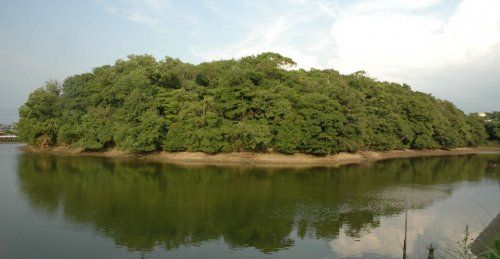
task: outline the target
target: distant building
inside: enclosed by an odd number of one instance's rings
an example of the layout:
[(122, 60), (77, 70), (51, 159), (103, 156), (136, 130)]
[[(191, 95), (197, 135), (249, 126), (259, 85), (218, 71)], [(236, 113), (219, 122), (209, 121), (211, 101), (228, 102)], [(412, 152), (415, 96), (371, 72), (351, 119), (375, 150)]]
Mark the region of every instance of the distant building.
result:
[(2, 135), (12, 133), (16, 134), (17, 133), (17, 129), (15, 124), (1, 124), (0, 122), (0, 135)]
[(486, 117), (486, 113), (478, 113), (477, 112), (478, 116), (482, 117)]

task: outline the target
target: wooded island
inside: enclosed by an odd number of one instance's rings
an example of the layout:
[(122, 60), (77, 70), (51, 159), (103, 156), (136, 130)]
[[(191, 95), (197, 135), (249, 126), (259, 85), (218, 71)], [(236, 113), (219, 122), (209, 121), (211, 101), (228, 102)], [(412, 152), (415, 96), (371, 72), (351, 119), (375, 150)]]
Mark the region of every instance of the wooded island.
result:
[(293, 60), (275, 53), (264, 53), (235, 60), (221, 60), (194, 65), (168, 57), (160, 61), (149, 55), (130, 55), (127, 60), (118, 60), (115, 64), (95, 68), (92, 72), (69, 77), (61, 84), (53, 80), (31, 93), (28, 100), (20, 109), (19, 136), (33, 146), (47, 146), (68, 145), (95, 151), (113, 148), (134, 152), (175, 151), (199, 151), (209, 153), (232, 152), (253, 152), (302, 153), (321, 155), (371, 150), (376, 151), (403, 149), (433, 149), (477, 146), (488, 138), (480, 116), (465, 114), (451, 103), (421, 92), (412, 91), (408, 85), (378, 81), (369, 77), (362, 71), (347, 75), (343, 75), (332, 69), (318, 70), (290, 69), (296, 64)]

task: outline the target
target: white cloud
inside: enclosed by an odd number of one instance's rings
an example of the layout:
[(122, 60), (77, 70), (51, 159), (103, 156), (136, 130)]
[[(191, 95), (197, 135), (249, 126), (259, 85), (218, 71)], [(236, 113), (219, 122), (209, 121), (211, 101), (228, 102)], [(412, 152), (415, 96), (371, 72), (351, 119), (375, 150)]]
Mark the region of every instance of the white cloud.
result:
[(98, 0), (98, 3), (104, 6), (105, 10), (110, 13), (131, 21), (148, 26), (149, 27), (163, 33), (168, 32), (171, 28), (176, 20), (181, 20), (193, 24), (197, 24), (198, 20), (193, 15), (178, 11), (171, 0), (121, 0), (117, 1), (111, 0)]
[(381, 11), (394, 10), (398, 11), (405, 10), (413, 10), (425, 8), (438, 4), (441, 0), (379, 0), (375, 1), (370, 0), (364, 1), (358, 4), (356, 8), (358, 12), (368, 12)]
[(490, 53), (495, 46), (500, 43), (500, 0), (464, 0), (459, 5), (455, 13), (448, 19), (439, 19), (424, 15), (399, 12), (397, 8), (390, 13), (384, 12), (377, 12), (378, 8), (374, 7), (374, 12), (367, 14), (355, 12), (345, 14), (332, 25), (331, 35), (338, 46), (334, 49), (338, 56), (327, 63), (345, 72), (351, 72), (361, 69), (365, 69), (375, 76), (386, 79), (405, 80), (407, 76), (420, 70), (438, 69), (452, 64), (463, 63)]
[[(216, 48), (202, 44), (194, 44), (190, 47), (194, 55), (204, 60), (208, 60), (232, 58), (258, 54), (264, 52), (277, 52), (296, 60), (301, 68), (321, 67), (321, 59), (317, 53), (322, 51), (333, 42), (330, 37), (325, 37), (328, 33), (328, 24), (320, 28), (310, 25), (320, 19), (331, 19), (338, 14), (338, 7), (336, 4), (322, 0), (309, 1), (299, 0), (281, 0), (277, 1), (285, 7), (281, 8), (267, 6), (265, 1), (255, 1), (254, 6), (259, 13), (270, 14), (265, 17), (257, 16), (252, 16), (248, 19), (235, 18), (238, 23), (246, 25), (246, 36), (235, 41)], [(210, 2), (210, 8), (219, 12), (222, 9)], [(299, 43), (305, 40), (310, 43)]]
[(140, 24), (143, 24), (151, 27), (159, 31), (164, 32), (166, 31), (167, 27), (162, 18), (162, 14), (165, 10), (169, 8), (169, 3), (165, 0), (150, 0), (140, 1), (136, 0), (115, 2), (104, 0), (99, 0), (98, 2), (105, 7), (105, 10), (110, 13)]
[[(265, 11), (276, 14), (270, 19), (260, 19), (241, 21), (248, 24), (247, 36), (216, 48), (199, 44), (192, 44), (193, 54), (205, 60), (236, 57), (268, 51), (277, 51), (294, 59), (298, 62), (299, 67), (308, 68), (312, 66), (321, 68), (332, 67), (346, 73), (362, 70), (366, 70), (373, 76), (386, 80), (409, 81), (421, 70), (433, 70), (470, 61), (491, 53), (500, 41), (500, 0), (462, 0), (452, 15), (447, 18), (424, 11), (441, 3), (441, 0), (401, 1), (395, 0), (363, 1), (357, 4), (342, 8), (332, 2), (320, 1), (282, 0), (288, 7), (283, 10)], [(321, 20), (325, 23), (330, 23), (329, 31), (315, 27), (314, 20)], [(296, 39), (311, 38), (305, 42)], [(212, 9), (217, 7), (212, 2)]]
[(331, 33), (336, 46), (335, 52), (337, 56), (329, 61), (329, 65), (346, 72), (353, 72), (362, 68), (372, 73), (385, 75), (414, 67), (424, 67), (429, 64), (434, 65), (435, 58), (439, 51), (434, 45), (435, 31), (442, 26), (439, 20), (410, 15), (394, 14), (383, 14), (361, 15), (355, 14), (342, 18), (333, 25)]
[(498, 69), (490, 64), (500, 64), (500, 0), (462, 0), (449, 15), (437, 15), (432, 12), (422, 11), (422, 8), (432, 7), (439, 2), (425, 1), (428, 5), (412, 6), (419, 11), (408, 11), (412, 8), (405, 5), (397, 5), (398, 1), (375, 1), (363, 2), (344, 11), (333, 23), (329, 36), (332, 40), (335, 55), (326, 62), (326, 67), (332, 67), (343, 73), (349, 73), (359, 70), (366, 70), (371, 76), (384, 80), (408, 83), (415, 89), (432, 93), (439, 97), (458, 102), (460, 108), (471, 111), (500, 109), (497, 97), (500, 93)]
[(283, 45), (279, 43), (287, 31), (287, 19), (284, 15), (276, 18), (273, 23), (268, 25), (265, 31), (256, 26), (251, 32), (250, 30), (245, 38), (233, 44), (227, 45), (220, 49), (211, 50), (207, 50), (205, 46), (199, 45), (194, 46), (192, 50), (198, 56), (205, 60), (222, 59), (240, 57), (268, 51), (272, 51), (281, 52), (285, 49), (301, 56), (301, 61), (308, 61), (308, 58), (303, 55), (298, 51), (293, 49), (293, 47)]
[[(500, 0), (462, 0), (452, 15), (448, 17), (432, 15), (427, 12), (414, 12), (439, 5), (441, 0), (365, 0), (347, 7), (342, 7), (336, 2), (321, 0), (308, 1), (302, 0), (281, 0), (276, 2), (281, 4), (273, 7), (266, 1), (254, 1), (248, 5), (250, 9), (247, 17), (211, 0), (202, 0), (204, 7), (218, 16), (222, 16), (237, 23), (246, 36), (236, 38), (226, 44), (215, 46), (206, 45), (206, 41), (193, 41), (191, 48), (194, 55), (206, 60), (237, 57), (267, 51), (280, 51), (285, 55), (294, 56), (301, 67), (332, 67), (347, 73), (363, 69), (376, 76), (386, 79), (403, 79), (409, 70), (434, 69), (452, 64), (463, 63), (491, 53), (500, 42)], [(109, 12), (133, 21), (147, 25), (161, 31), (168, 30), (170, 16), (182, 16), (196, 24), (196, 11), (179, 10), (170, 0), (131, 0), (111, 3), (105, 0), (100, 0)], [(329, 30), (323, 30), (314, 23), (319, 20)], [(201, 37), (209, 37), (206, 33)]]

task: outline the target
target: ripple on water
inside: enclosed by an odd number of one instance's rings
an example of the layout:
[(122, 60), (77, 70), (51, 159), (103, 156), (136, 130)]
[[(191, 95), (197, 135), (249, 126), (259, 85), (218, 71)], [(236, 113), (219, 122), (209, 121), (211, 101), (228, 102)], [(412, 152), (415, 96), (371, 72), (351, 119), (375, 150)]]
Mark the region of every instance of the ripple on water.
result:
[(403, 186), (393, 187), (385, 189), (375, 194), (375, 200), (369, 204), (370, 209), (375, 211), (388, 210), (393, 210), (400, 211), (407, 208), (412, 209), (420, 209), (425, 207), (436, 201), (448, 197), (451, 193), (451, 187), (439, 185), (437, 186), (408, 186), (410, 187)]

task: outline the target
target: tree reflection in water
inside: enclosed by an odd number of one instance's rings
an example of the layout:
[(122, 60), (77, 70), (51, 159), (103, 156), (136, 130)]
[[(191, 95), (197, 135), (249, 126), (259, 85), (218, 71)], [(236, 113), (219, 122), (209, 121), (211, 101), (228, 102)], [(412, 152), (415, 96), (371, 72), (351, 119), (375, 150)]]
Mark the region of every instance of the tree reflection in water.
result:
[(267, 254), (294, 246), (294, 238), (311, 238), (334, 240), (341, 234), (357, 238), (368, 230), (379, 227), (380, 216), (401, 214), (408, 201), (411, 209), (423, 208), (438, 199), (449, 196), (452, 182), (463, 180), (478, 180), (484, 177), (500, 179), (500, 171), (486, 166), (492, 162), (498, 163), (499, 156), (460, 156), (391, 160), (365, 165), (344, 166), (337, 168), (283, 169), (269, 169), (245, 167), (219, 167), (215, 166), (183, 167), (148, 162), (87, 157), (66, 157), (30, 154), (20, 154), (18, 168), (19, 186), (30, 205), (38, 211), (52, 215), (61, 211), (66, 221), (92, 226), (98, 234), (114, 239), (117, 245), (123, 246), (133, 251), (148, 251), (160, 246), (168, 250), (184, 245), (199, 245), (205, 241), (222, 240), (232, 248), (253, 247)]

